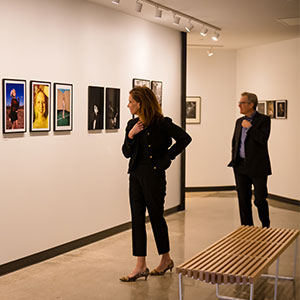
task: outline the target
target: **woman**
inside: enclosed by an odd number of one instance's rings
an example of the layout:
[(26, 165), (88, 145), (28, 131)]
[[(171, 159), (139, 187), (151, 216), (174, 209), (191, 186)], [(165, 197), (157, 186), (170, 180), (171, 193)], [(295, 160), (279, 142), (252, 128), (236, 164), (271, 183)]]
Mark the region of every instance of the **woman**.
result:
[[(130, 92), (128, 107), (131, 113), (139, 118), (131, 119), (127, 124), (125, 140), (122, 149), (124, 156), (130, 159), (128, 172), (130, 175), (129, 179), (130, 183), (130, 201), (132, 221), (132, 233), (133, 255), (137, 257), (137, 261), (136, 266), (130, 274), (119, 279), (125, 282), (134, 281), (142, 276), (147, 280), (148, 275), (164, 275), (167, 270), (172, 271), (174, 264), (170, 257), (170, 250), (167, 224), (163, 216), (164, 206), (164, 200), (166, 193), (166, 184), (165, 171), (170, 165), (172, 160), (184, 150), (191, 140), (190, 136), (182, 129), (173, 123), (171, 119), (163, 116), (160, 106), (153, 92), (147, 86), (133, 88)], [(146, 242), (145, 215), (146, 207), (148, 211), (159, 255), (162, 255), (159, 265), (150, 273), (146, 263)], [(177, 142), (172, 145), (172, 138)]]
[(40, 88), (39, 88), (35, 91), (34, 104), (34, 115), (33, 128), (47, 128), (49, 127), (48, 116), (48, 98), (44, 91)]
[(18, 118), (19, 102), (17, 98), (16, 97), (16, 90), (14, 89), (13, 88), (10, 92), (11, 100), (11, 109), (9, 115), (10, 120), (11, 120), (12, 125), (12, 129), (14, 129), (18, 128)]

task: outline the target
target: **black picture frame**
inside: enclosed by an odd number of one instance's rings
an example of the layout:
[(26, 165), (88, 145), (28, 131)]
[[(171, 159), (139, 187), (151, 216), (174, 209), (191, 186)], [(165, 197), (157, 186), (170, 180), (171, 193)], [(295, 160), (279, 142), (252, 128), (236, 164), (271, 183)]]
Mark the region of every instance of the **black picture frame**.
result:
[(276, 100), (276, 119), (287, 119), (287, 100)]
[(46, 131), (46, 132), (51, 130), (51, 109), (52, 105), (51, 90), (51, 82), (45, 81), (31, 80), (30, 83), (30, 132), (42, 132)]
[(155, 95), (160, 105), (162, 106), (162, 94), (163, 82), (161, 81), (151, 81), (151, 89)]
[(262, 114), (266, 115), (266, 101), (259, 101), (257, 105), (257, 111)]
[(189, 124), (200, 124), (201, 120), (201, 97), (199, 96), (192, 96), (186, 98), (186, 123)]
[(145, 86), (149, 88), (151, 88), (151, 85), (150, 80), (144, 79), (133, 78), (132, 85), (133, 89), (134, 88), (138, 86)]
[(267, 115), (271, 118), (275, 118), (276, 112), (275, 100), (270, 100), (266, 101), (266, 115)]
[(106, 124), (105, 128), (109, 130), (114, 129), (119, 129), (120, 127), (120, 88), (106, 88)]
[(88, 130), (102, 130), (104, 127), (104, 87), (94, 86), (88, 86)]
[(72, 131), (73, 127), (73, 84), (63, 83), (54, 83), (54, 120), (54, 131)]
[(3, 110), (3, 134), (12, 133), (25, 133), (27, 129), (27, 120), (26, 116), (27, 106), (26, 80), (20, 79), (2, 79), (2, 88)]

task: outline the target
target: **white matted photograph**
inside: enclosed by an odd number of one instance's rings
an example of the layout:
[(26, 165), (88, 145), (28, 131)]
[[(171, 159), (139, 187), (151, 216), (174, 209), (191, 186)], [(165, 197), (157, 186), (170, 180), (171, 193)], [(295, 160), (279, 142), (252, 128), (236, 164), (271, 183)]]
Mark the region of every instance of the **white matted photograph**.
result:
[(194, 97), (187, 97), (186, 100), (186, 123), (189, 124), (200, 124), (201, 101), (201, 97), (196, 97), (196, 96)]

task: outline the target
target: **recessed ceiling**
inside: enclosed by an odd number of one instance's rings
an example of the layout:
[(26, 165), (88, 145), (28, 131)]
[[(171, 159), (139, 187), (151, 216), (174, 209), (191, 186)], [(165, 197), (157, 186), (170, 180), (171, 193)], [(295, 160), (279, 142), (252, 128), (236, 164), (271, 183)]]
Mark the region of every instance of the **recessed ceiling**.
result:
[[(217, 45), (227, 49), (236, 49), (260, 45), (299, 37), (299, 0), (219, 0), (156, 0), (158, 3), (211, 24), (222, 29), (219, 40), (215, 42), (211, 40), (212, 31), (211, 29), (206, 37), (202, 37), (199, 33), (201, 29), (201, 25), (196, 23), (192, 33), (188, 33), (188, 45)], [(180, 25), (173, 25), (173, 14), (164, 10), (161, 19), (155, 18), (155, 7), (144, 3), (142, 11), (139, 13), (135, 11), (136, 0), (120, 0), (119, 5), (112, 4), (112, 0), (85, 0), (96, 3), (149, 21), (181, 31), (185, 31), (184, 27), (188, 24), (188, 20), (181, 18)]]

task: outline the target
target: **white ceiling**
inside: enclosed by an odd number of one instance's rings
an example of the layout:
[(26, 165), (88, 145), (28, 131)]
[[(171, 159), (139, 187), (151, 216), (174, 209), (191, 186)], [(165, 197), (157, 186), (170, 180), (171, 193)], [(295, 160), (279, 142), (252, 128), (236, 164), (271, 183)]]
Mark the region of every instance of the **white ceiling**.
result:
[[(156, 0), (156, 2), (221, 28), (221, 34), (218, 42), (213, 42), (211, 39), (212, 30), (205, 38), (199, 34), (201, 25), (196, 25), (192, 33), (188, 33), (188, 45), (210, 45), (227, 48), (236, 49), (280, 41), (299, 37), (299, 0)], [(172, 20), (172, 14), (164, 10), (162, 19), (154, 18), (155, 8), (148, 4), (144, 3), (141, 14), (135, 11), (135, 4), (136, 0), (121, 0), (119, 5), (112, 4), (112, 0), (86, 0), (86, 1), (95, 3), (159, 24), (178, 30), (183, 31), (188, 20), (182, 18), (179, 26), (173, 25)], [(282, 18), (297, 18), (292, 20), (296, 25), (288, 26), (277, 20)]]

